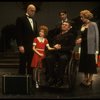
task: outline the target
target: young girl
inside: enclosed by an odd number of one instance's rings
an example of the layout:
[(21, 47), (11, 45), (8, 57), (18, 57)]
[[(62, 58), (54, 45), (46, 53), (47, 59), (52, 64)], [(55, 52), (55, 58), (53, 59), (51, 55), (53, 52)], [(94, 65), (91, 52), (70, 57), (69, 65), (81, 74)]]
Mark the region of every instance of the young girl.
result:
[(47, 46), (48, 50), (53, 50), (56, 48), (51, 48), (49, 45), (48, 40), (44, 37), (47, 35), (48, 31), (48, 27), (43, 25), (39, 27), (39, 37), (36, 37), (33, 42), (33, 45), (34, 55), (32, 59), (31, 67), (33, 68), (33, 79), (36, 83), (36, 88), (39, 88), (40, 76), (40, 74), (42, 66), (42, 61), (45, 57), (45, 49)]

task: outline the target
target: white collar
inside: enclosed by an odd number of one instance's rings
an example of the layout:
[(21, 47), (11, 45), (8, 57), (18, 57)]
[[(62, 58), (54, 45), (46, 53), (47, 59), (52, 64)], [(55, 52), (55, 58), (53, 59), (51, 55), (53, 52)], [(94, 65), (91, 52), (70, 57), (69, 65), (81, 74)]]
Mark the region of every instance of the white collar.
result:
[(44, 38), (38, 37), (37, 36), (38, 41), (43, 43), (44, 42)]

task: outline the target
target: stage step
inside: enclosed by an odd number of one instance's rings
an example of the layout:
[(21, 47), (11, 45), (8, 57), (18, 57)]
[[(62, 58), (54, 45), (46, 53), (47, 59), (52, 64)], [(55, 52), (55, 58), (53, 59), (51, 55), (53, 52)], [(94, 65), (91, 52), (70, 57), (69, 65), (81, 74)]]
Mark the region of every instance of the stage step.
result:
[(5, 62), (9, 63), (14, 62), (12, 63), (16, 62), (19, 63), (19, 59), (17, 57), (16, 59), (10, 58), (11, 59), (5, 58), (6, 59), (2, 58), (4, 59), (0, 59), (0, 63), (5, 63)]
[(0, 53), (0, 68), (14, 68), (12, 67), (16, 68), (17, 67), (18, 69), (19, 63), (19, 59), (18, 55), (19, 57), (18, 52), (7, 51), (7, 52)]

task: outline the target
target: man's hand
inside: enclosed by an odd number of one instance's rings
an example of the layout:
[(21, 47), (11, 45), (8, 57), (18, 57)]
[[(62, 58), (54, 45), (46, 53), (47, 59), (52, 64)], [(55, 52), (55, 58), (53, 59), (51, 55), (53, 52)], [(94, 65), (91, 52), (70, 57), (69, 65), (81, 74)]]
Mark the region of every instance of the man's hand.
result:
[(59, 49), (61, 49), (61, 45), (60, 44), (56, 44), (55, 46), (54, 44), (54, 48)]
[(23, 46), (19, 46), (19, 51), (20, 53), (24, 53), (25, 51)]

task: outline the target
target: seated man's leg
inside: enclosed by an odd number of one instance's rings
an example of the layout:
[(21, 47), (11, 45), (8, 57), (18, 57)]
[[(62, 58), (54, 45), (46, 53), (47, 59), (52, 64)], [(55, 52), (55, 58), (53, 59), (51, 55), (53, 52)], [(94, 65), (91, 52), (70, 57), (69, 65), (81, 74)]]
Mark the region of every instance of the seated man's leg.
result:
[(61, 55), (59, 59), (57, 71), (58, 75), (57, 73), (57, 85), (59, 86), (63, 85), (63, 81), (65, 73), (65, 68), (67, 64), (68, 59), (66, 55)]
[(47, 57), (43, 59), (42, 62), (43, 68), (45, 69), (44, 76), (45, 74), (45, 79), (47, 82), (48, 78), (48, 73), (47, 73), (49, 69), (48, 68)]
[(54, 72), (55, 64), (55, 56), (53, 55), (50, 55), (46, 56), (46, 57), (43, 61), (43, 65), (45, 68), (45, 73), (46, 81), (48, 82), (52, 81), (52, 83), (54, 79), (55, 81), (55, 70)]

